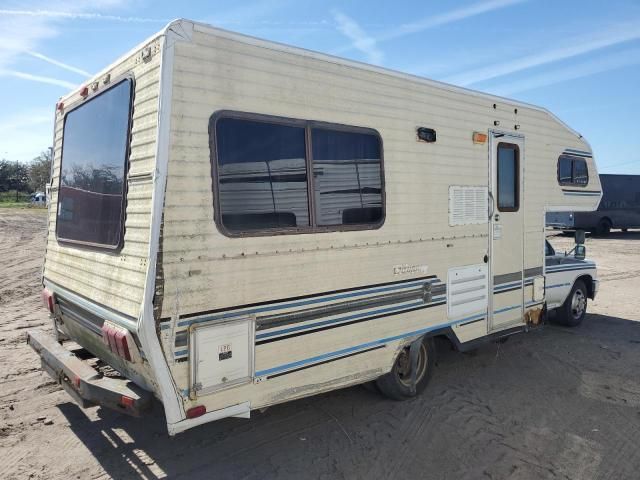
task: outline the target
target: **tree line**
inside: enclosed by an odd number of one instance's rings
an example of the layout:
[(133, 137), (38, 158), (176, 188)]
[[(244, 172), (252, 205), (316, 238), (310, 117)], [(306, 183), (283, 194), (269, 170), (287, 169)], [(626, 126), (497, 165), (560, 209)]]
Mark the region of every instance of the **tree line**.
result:
[(52, 148), (50, 147), (28, 163), (21, 163), (4, 159), (0, 160), (0, 192), (14, 191), (27, 193), (40, 192), (44, 192), (46, 184), (50, 181), (50, 175), (52, 159)]

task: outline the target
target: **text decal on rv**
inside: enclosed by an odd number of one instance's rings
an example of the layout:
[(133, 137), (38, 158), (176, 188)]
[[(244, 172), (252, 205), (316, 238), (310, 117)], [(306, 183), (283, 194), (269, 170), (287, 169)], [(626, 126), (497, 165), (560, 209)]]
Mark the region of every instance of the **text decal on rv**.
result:
[(124, 79), (99, 95), (91, 98), (67, 114), (64, 122), (62, 155), (57, 217), (57, 236), (59, 240), (114, 249), (121, 247), (125, 197), (125, 182), (128, 152), (132, 98), (132, 79)]

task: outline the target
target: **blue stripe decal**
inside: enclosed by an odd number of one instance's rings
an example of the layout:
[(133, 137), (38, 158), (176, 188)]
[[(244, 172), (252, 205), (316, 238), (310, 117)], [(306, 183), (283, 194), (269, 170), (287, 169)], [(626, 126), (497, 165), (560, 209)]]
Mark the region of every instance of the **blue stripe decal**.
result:
[(545, 273), (554, 273), (568, 271), (590, 270), (596, 268), (595, 265), (591, 266), (574, 267), (566, 268), (553, 268), (555, 269), (548, 268)]
[(592, 157), (592, 152), (588, 152), (579, 150), (566, 148), (564, 151), (564, 153), (578, 154), (579, 155), (583, 156)]
[(334, 358), (343, 356), (347, 354), (375, 346), (382, 345), (397, 340), (418, 335), (449, 326), (451, 326), (471, 320), (484, 317), (484, 314), (478, 314), (451, 322), (436, 325), (394, 336), (388, 337), (354, 346), (302, 360), (255, 372), (255, 377), (260, 377), (283, 371), (294, 369), (298, 367), (312, 363), (316, 363), (326, 359)]
[(573, 196), (599, 196), (602, 194), (600, 193), (596, 193), (578, 192), (564, 192), (563, 191), (564, 195)]
[[(322, 327), (322, 326), (334, 324), (365, 317), (388, 313), (398, 312), (418, 306), (426, 306), (431, 305), (425, 303), (422, 301), (418, 301), (400, 306), (389, 307), (377, 310), (354, 314), (343, 317), (318, 322), (284, 329), (275, 331), (270, 331), (256, 335), (256, 339), (260, 340), (261, 339), (294, 332)], [(434, 300), (438, 299), (442, 300), (445, 296), (433, 297)]]
[(327, 297), (309, 299), (307, 300), (259, 307), (251, 309), (226, 313), (215, 316), (198, 318), (193, 320), (186, 320), (178, 323), (179, 327), (187, 326), (208, 321), (235, 317), (239, 316), (290, 308), (309, 305), (365, 295), (403, 289), (428, 283), (441, 283), (439, 279), (435, 278), (434, 279), (415, 281), (397, 285), (335, 295)]
[(494, 314), (504, 313), (505, 312), (519, 308), (520, 308), (523, 306), (520, 304), (516, 305), (515, 305), (499, 309), (500, 310), (494, 310)]
[(572, 284), (570, 283), (564, 283), (562, 284), (558, 284), (546, 286), (546, 289), (559, 288), (557, 287), (569, 286)]
[(175, 356), (181, 356), (186, 355), (188, 354), (188, 350), (180, 350), (182, 351), (178, 351), (174, 352)]
[(534, 306), (532, 305), (540, 304), (544, 303), (544, 301), (530, 301), (526, 303), (525, 302), (525, 307)]

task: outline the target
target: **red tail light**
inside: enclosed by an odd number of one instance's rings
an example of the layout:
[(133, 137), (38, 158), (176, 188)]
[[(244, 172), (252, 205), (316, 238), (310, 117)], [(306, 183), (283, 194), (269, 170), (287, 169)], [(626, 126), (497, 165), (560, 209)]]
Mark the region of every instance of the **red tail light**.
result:
[(121, 398), (120, 403), (123, 407), (130, 408), (134, 406), (135, 400), (132, 398), (122, 394)]
[(186, 411), (186, 418), (190, 419), (195, 418), (201, 416), (206, 413), (206, 407), (202, 405), (200, 405), (191, 408)]
[(54, 311), (54, 305), (55, 303), (53, 293), (46, 288), (44, 288), (41, 294), (41, 297), (44, 305), (52, 314)]
[(131, 361), (131, 356), (128, 343), (126, 330), (104, 322), (102, 329), (103, 342), (107, 345), (111, 351), (128, 361)]

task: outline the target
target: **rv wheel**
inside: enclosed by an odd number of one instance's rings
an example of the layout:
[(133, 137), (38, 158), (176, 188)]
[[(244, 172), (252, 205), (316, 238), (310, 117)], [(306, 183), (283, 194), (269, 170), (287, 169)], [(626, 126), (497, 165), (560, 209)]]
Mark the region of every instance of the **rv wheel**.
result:
[(601, 236), (605, 236), (609, 234), (612, 227), (611, 223), (608, 219), (604, 218), (599, 221), (595, 231), (596, 235)]
[(575, 327), (581, 324), (586, 314), (587, 306), (587, 291), (584, 282), (581, 280), (577, 280), (574, 285), (569, 295), (562, 306), (558, 310), (558, 317), (561, 323), (567, 326)]
[(432, 375), (435, 362), (435, 345), (432, 338), (425, 338), (421, 344), (418, 353), (416, 378), (415, 379), (415, 389), (413, 392), (411, 387), (412, 377), (409, 346), (403, 349), (397, 357), (392, 369), (389, 373), (378, 378), (376, 382), (381, 393), (394, 400), (404, 400), (415, 396), (423, 391), (426, 387)]

